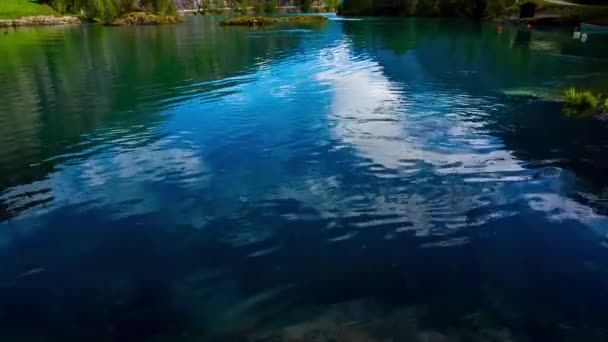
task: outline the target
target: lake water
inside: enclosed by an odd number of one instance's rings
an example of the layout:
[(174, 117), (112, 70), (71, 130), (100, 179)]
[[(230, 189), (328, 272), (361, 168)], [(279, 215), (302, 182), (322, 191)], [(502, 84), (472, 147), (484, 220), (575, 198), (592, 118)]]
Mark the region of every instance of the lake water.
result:
[(600, 90), (608, 85), (608, 39), (592, 35), (586, 44), (572, 40), (570, 30), (528, 30), (455, 20), (331, 20), (322, 26), (257, 29), (219, 26), (220, 17), (191, 17), (186, 25), (130, 28), (87, 26), (23, 29), (0, 35), (0, 341), (607, 341), (608, 334), (608, 122), (564, 117), (557, 99), (564, 88), (576, 86)]

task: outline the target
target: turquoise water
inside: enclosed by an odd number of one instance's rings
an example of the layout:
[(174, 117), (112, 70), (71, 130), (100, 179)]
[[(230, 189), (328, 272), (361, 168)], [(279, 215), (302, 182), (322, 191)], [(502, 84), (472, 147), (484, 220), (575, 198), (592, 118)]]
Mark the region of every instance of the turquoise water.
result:
[(186, 25), (131, 28), (108, 28), (91, 25), (9, 31), (0, 38), (0, 214), (0, 338), (9, 341), (280, 341), (606, 341), (608, 273), (608, 129), (607, 122), (578, 120), (561, 115), (560, 92), (571, 85), (601, 90), (608, 74), (608, 39), (592, 35), (586, 44), (572, 40), (569, 30), (521, 30), (459, 20), (330, 20), (326, 25), (255, 29), (219, 26), (220, 17), (191, 17)]

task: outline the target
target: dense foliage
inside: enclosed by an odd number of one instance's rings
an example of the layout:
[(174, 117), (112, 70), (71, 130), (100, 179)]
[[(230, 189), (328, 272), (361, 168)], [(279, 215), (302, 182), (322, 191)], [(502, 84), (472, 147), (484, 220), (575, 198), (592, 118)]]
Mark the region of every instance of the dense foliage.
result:
[(141, 9), (164, 15), (172, 15), (176, 13), (176, 8), (173, 0), (41, 0), (48, 4), (60, 13), (73, 13), (82, 14), (89, 18), (96, 19), (106, 22), (108, 22), (117, 17), (137, 9)]
[(505, 0), (454, 0), (450, 1), (436, 0), (344, 0), (343, 5), (343, 13), (354, 15), (391, 15), (414, 16), (432, 16), (455, 17), (469, 17), (476, 18), (500, 16), (506, 12), (506, 7)]

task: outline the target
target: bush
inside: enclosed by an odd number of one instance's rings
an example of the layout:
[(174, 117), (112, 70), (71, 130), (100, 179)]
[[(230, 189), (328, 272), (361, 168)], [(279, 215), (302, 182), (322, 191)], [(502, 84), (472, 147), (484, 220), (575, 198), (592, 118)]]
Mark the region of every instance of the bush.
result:
[(506, 14), (507, 10), (507, 8), (504, 0), (488, 0), (486, 9), (485, 13), (486, 17), (493, 18), (499, 18)]
[(326, 0), (326, 7), (328, 12), (332, 12), (337, 11), (338, 5), (339, 5), (338, 0)]
[(247, 0), (237, 0), (239, 1), (235, 1), (235, 10), (237, 13), (241, 13), (244, 14), (247, 12), (248, 2)]
[(271, 14), (276, 12), (277, 8), (277, 0), (265, 0), (265, 4), (264, 9), (265, 13), (267, 13)]
[(578, 91), (573, 88), (571, 88), (564, 92), (564, 108), (567, 114), (571, 115), (582, 116), (591, 116), (596, 114), (597, 109), (599, 101), (597, 97), (588, 91)]
[(312, 0), (302, 0), (301, 5), (301, 11), (305, 13), (310, 12), (312, 4)]
[(69, 11), (70, 7), (73, 3), (73, 1), (67, 0), (51, 0), (47, 2), (50, 6), (58, 12), (61, 13), (65, 13)]
[(254, 7), (254, 12), (256, 15), (260, 15), (264, 14), (264, 5), (263, 0), (257, 0)]
[(336, 7), (336, 12), (338, 15), (342, 15), (344, 12), (344, 7), (342, 2), (341, 3), (340, 1)]
[(115, 26), (147, 25), (174, 24), (183, 22), (184, 21), (177, 16), (167, 15), (149, 13), (145, 12), (133, 12), (115, 19), (107, 24)]
[[(147, 9), (157, 14), (168, 15), (177, 15), (177, 9), (173, 0), (142, 0), (138, 1)], [(134, 0), (119, 0), (119, 2), (123, 2), (133, 3), (130, 5), (134, 5)]]

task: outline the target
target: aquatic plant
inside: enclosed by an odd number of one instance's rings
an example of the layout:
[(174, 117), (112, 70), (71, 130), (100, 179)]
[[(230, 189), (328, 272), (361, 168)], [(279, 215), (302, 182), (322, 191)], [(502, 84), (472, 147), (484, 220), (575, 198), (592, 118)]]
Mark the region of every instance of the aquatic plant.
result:
[(576, 116), (583, 117), (593, 116), (597, 112), (599, 100), (597, 96), (593, 95), (590, 91), (578, 91), (574, 88), (570, 88), (564, 92), (564, 109), (567, 114)]

